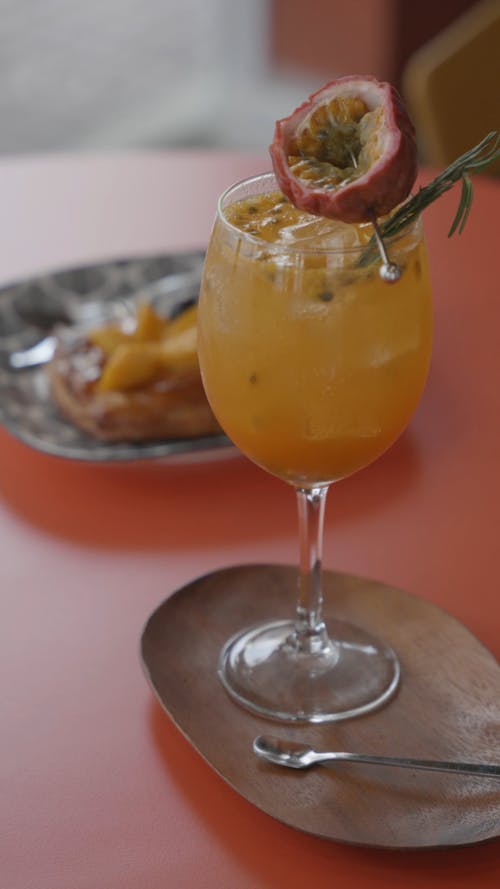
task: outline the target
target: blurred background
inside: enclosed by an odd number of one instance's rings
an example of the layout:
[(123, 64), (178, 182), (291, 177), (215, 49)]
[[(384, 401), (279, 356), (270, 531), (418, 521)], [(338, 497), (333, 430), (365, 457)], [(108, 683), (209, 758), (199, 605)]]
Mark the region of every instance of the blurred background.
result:
[[(461, 66), (470, 82), (472, 68), (487, 69), (481, 85), (472, 84), (477, 105), (490, 107), (493, 124), (499, 118), (500, 0), (419, 0), (419, 4), (401, 0), (251, 0), (85, 0), (0, 0), (0, 152), (4, 154), (56, 151), (185, 147), (216, 147), (265, 151), (271, 138), (275, 119), (287, 113), (327, 79), (347, 73), (369, 73), (394, 83), (412, 103), (414, 116), (423, 118), (421, 151), (440, 163), (439, 146), (426, 131), (428, 113), (441, 88), (430, 76), (457, 45), (456, 22), (462, 42), (478, 33), (477, 18), (488, 21), (490, 50), (476, 48), (475, 61)], [(445, 73), (447, 88), (433, 116), (455, 111), (460, 140), (470, 141), (466, 100), (456, 74)], [(487, 125), (480, 118), (478, 132)]]

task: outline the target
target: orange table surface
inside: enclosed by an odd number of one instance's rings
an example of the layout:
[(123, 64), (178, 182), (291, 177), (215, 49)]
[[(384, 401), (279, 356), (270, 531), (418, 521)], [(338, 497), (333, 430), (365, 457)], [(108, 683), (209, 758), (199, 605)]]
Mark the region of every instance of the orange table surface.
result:
[[(298, 889), (304, 887), (497, 887), (500, 883), (500, 842), (459, 849), (404, 853), (343, 846), (293, 831), (248, 804), (205, 764), (155, 703), (140, 669), (138, 646), (142, 625), (157, 604), (189, 579), (226, 565), (248, 562), (294, 562), (297, 557), (295, 504), (292, 490), (239, 457), (209, 463), (101, 466), (62, 461), (33, 451), (0, 430), (1, 729), (0, 734), (0, 885), (6, 889)], [(476, 176), (474, 206), (463, 236), (445, 237), (459, 198), (458, 188), (425, 212), (435, 298), (435, 351), (427, 390), (408, 430), (384, 458), (330, 491), (325, 533), (325, 566), (380, 579), (429, 599), (457, 617), (498, 657), (500, 617), (500, 477), (498, 472), (500, 345), (499, 235), (500, 182)], [(4, 159), (0, 163), (0, 276), (3, 283), (40, 271), (89, 261), (206, 245), (219, 191), (235, 180), (269, 167), (267, 158), (222, 153), (172, 152)]]

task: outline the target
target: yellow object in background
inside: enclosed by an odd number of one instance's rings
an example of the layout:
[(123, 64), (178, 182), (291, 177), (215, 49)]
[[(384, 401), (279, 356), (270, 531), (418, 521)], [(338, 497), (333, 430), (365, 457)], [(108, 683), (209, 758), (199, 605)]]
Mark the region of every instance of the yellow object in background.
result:
[[(425, 161), (437, 166), (444, 166), (475, 145), (492, 130), (500, 130), (500, 0), (482, 0), (411, 56), (403, 73), (403, 94), (416, 127)], [(500, 158), (485, 172), (500, 174)]]

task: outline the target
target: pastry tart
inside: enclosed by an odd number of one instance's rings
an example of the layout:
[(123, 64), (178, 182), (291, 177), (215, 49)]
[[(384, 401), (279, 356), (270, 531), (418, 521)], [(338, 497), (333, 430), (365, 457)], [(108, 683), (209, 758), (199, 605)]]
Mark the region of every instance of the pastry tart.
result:
[(201, 381), (196, 348), (196, 329), (197, 305), (191, 306), (172, 319), (161, 318), (149, 304), (141, 304), (134, 318), (128, 316), (126, 321), (109, 323), (82, 334), (70, 331), (59, 337), (55, 355), (48, 367), (52, 396), (62, 414), (78, 427), (99, 439), (109, 441), (136, 441), (198, 437), (221, 433), (207, 401)]

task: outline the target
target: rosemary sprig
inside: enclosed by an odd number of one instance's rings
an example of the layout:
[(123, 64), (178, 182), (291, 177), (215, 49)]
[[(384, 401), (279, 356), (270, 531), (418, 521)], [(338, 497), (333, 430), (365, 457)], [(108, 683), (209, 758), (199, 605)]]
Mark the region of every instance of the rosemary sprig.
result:
[[(469, 173), (480, 172), (500, 156), (500, 131), (492, 131), (487, 135), (474, 147), (460, 156), (454, 161), (428, 185), (423, 187), (391, 216), (380, 225), (381, 233), (384, 238), (392, 238), (414, 221), (426, 208), (461, 179), (462, 187), (460, 202), (448, 234), (450, 238), (455, 232), (462, 233), (470, 211), (473, 199), (473, 188)], [(368, 265), (378, 254), (376, 241), (373, 235), (359, 259), (359, 265)]]

